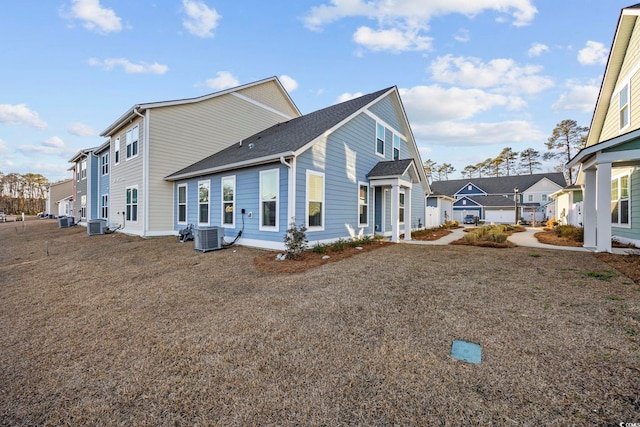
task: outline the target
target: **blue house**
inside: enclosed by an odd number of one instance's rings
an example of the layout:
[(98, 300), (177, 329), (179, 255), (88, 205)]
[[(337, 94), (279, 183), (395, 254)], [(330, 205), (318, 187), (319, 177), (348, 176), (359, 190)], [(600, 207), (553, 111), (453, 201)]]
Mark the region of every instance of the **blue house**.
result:
[(190, 224), (199, 227), (220, 227), (227, 241), (237, 238), (239, 244), (279, 250), (284, 248), (283, 239), (291, 222), (307, 227), (306, 235), (310, 243), (327, 243), (338, 239), (377, 234), (387, 236), (393, 241), (411, 240), (410, 230), (425, 227), (425, 199), (429, 187), (416, 144), (397, 89), (391, 87), (274, 125), (166, 177), (167, 181), (174, 182), (174, 225), (176, 232)]

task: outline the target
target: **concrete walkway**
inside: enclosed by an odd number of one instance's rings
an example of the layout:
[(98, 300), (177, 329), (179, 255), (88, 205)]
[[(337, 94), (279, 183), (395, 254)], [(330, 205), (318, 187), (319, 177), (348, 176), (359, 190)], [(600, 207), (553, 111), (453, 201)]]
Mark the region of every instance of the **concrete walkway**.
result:
[[(519, 246), (545, 249), (574, 251), (583, 252), (592, 252), (591, 250), (581, 247), (558, 246), (540, 243), (534, 236), (537, 232), (543, 231), (543, 228), (533, 227), (526, 227), (526, 231), (514, 233), (507, 239)], [(464, 228), (452, 229), (452, 233), (437, 240), (433, 241), (421, 241), (417, 240), (407, 241), (400, 241), (404, 243), (424, 245), (447, 245), (454, 241), (462, 238), (464, 234)], [(619, 254), (626, 254), (628, 249), (612, 248), (612, 253)]]

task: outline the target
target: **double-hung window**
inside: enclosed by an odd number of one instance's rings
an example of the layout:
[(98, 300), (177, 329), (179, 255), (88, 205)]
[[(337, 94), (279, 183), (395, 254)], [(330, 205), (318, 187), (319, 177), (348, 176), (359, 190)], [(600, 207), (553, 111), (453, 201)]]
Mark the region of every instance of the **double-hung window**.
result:
[(87, 159), (86, 161), (86, 159), (81, 162), (81, 179), (86, 179)]
[(115, 139), (114, 148), (114, 164), (117, 165), (119, 164), (120, 158), (120, 137), (118, 137)]
[(82, 195), (81, 198), (81, 204), (80, 213), (81, 219), (86, 219), (87, 201), (87, 197), (86, 195)]
[(101, 197), (101, 218), (106, 219), (108, 218), (108, 195), (104, 193)]
[(393, 134), (393, 160), (399, 160), (400, 152), (400, 138), (397, 134)]
[(131, 187), (126, 189), (126, 221), (137, 222), (138, 216), (138, 187)]
[(180, 224), (186, 224), (187, 220), (187, 184), (182, 184), (178, 186), (178, 215), (177, 222)]
[(358, 216), (358, 220), (359, 226), (368, 226), (369, 189), (369, 185), (361, 183), (359, 185), (359, 194), (358, 203), (359, 207)]
[(405, 194), (402, 190), (399, 194), (399, 221), (401, 224), (405, 222)]
[(80, 163), (76, 163), (76, 180), (79, 181), (80, 179)]
[(201, 225), (209, 225), (209, 205), (210, 185), (210, 181), (198, 181), (198, 223)]
[(101, 171), (102, 175), (108, 175), (109, 173), (109, 153), (107, 152), (101, 156)]
[(278, 231), (279, 229), (278, 223), (279, 197), (279, 170), (276, 169), (261, 171), (260, 174), (260, 226), (260, 230), (271, 231)]
[(629, 185), (630, 182), (628, 173), (612, 180), (611, 189), (611, 221), (613, 225), (629, 226), (630, 210), (629, 196), (630, 192)]
[(625, 128), (629, 125), (629, 83), (626, 83), (619, 93), (619, 114), (620, 128), (621, 130)]
[(307, 227), (309, 231), (317, 231), (324, 230), (324, 183), (325, 177), (323, 173), (311, 171), (307, 171), (306, 175), (307, 181), (306, 192), (307, 200), (306, 205)]
[(233, 227), (235, 226), (235, 193), (236, 181), (235, 176), (230, 176), (221, 178), (222, 192), (222, 226)]
[(126, 158), (129, 159), (138, 155), (138, 149), (139, 129), (138, 124), (131, 129), (126, 132)]
[(382, 124), (378, 123), (376, 123), (376, 154), (380, 155), (384, 157), (385, 133), (385, 128)]

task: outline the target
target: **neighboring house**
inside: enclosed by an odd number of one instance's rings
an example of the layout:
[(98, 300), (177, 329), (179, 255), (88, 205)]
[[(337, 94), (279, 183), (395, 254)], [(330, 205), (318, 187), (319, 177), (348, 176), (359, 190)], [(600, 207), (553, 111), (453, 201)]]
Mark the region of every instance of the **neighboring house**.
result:
[(274, 249), (284, 249), (283, 239), (291, 222), (306, 227), (306, 236), (311, 244), (329, 242), (342, 238), (378, 234), (397, 242), (404, 232), (404, 240), (411, 240), (410, 230), (425, 226), (425, 198), (429, 188), (415, 141), (396, 86), (391, 87), (277, 124), (233, 144), (221, 151), (167, 176), (166, 180), (174, 185), (173, 230), (180, 230), (190, 224), (200, 227), (220, 226), (228, 242), (239, 236), (238, 244)]
[(555, 218), (560, 225), (572, 225), (578, 227), (583, 227), (582, 211), (583, 205), (582, 188), (577, 185), (570, 185), (550, 195), (555, 201), (555, 212), (557, 212), (557, 216), (549, 216), (549, 218)]
[[(300, 112), (276, 76), (237, 87), (195, 98), (139, 104), (134, 105), (100, 134), (109, 140), (99, 148), (81, 151), (70, 160), (76, 164), (77, 210), (83, 220), (106, 218), (111, 229), (120, 227), (126, 233), (144, 236), (175, 234), (174, 223), (174, 199), (173, 184), (163, 179), (176, 170), (185, 167), (238, 141), (277, 123), (300, 116)], [(86, 183), (82, 166), (84, 161), (94, 174), (90, 174), (90, 182)]]
[(95, 201), (95, 196), (97, 189), (97, 160), (94, 154), (95, 148), (79, 150), (69, 161), (74, 164), (73, 173), (73, 200), (70, 215), (74, 217), (74, 222), (86, 225), (87, 219), (93, 218), (97, 208)]
[(68, 216), (71, 215), (72, 202), (74, 191), (74, 181), (72, 177), (71, 179), (63, 180), (52, 183), (49, 185), (48, 196), (46, 203), (46, 212), (51, 215), (58, 216), (64, 215)]
[(625, 243), (632, 243), (640, 247), (640, 113), (640, 28), (640, 4), (622, 9), (620, 15), (587, 139), (586, 147), (567, 163), (567, 167), (580, 166), (577, 182), (583, 189), (584, 247), (592, 248), (598, 252), (611, 252), (612, 239)]
[[(530, 223), (543, 221), (555, 216), (555, 207), (551, 195), (565, 186), (566, 182), (563, 173), (543, 173), (537, 174), (436, 181), (430, 185), (435, 194), (449, 195), (455, 199), (453, 206), (453, 219), (462, 222), (465, 215), (471, 215), (478, 216), (480, 220), (491, 223), (514, 223), (516, 218)], [(516, 193), (518, 201), (518, 211), (516, 215)]]

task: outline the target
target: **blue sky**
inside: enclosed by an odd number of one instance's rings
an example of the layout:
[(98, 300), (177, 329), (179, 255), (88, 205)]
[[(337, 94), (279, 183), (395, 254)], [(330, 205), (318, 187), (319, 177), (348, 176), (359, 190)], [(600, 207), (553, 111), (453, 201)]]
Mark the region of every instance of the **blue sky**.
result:
[(133, 104), (198, 96), (272, 76), (278, 76), (303, 114), (395, 84), (399, 89), (423, 159), (452, 164), (458, 170), (449, 178), (459, 178), (463, 167), (497, 155), (506, 146), (518, 151), (531, 147), (544, 153), (544, 144), (557, 123), (567, 118), (589, 126), (620, 10), (634, 3), (630, 0), (305, 0), (283, 2), (214, 0), (70, 0), (58, 1), (25, 0), (4, 3), (0, 15), (0, 39), (2, 55), (0, 70), (0, 172), (41, 173), (52, 181), (70, 177), (68, 160), (80, 149), (100, 145), (104, 140), (98, 135)]

